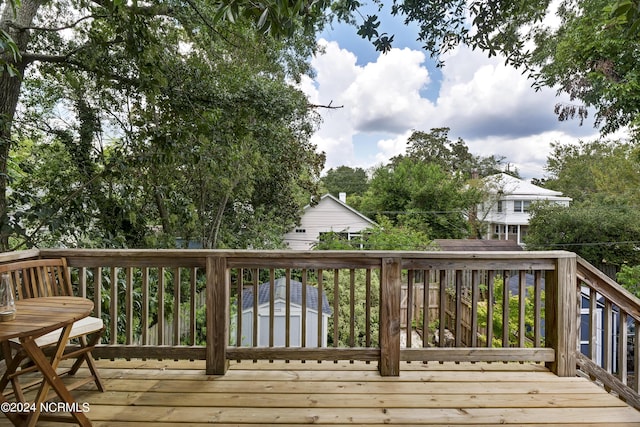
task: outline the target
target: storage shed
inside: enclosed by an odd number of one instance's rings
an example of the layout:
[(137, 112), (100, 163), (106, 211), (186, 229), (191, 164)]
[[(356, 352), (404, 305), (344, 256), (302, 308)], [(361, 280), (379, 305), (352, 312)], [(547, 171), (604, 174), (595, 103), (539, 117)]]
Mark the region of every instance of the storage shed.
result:
[[(306, 285), (306, 331), (304, 331), (306, 340), (306, 347), (318, 347), (318, 306), (321, 305), (322, 337), (322, 346), (327, 347), (328, 320), (332, 313), (326, 295), (322, 293), (322, 302), (319, 303), (318, 289), (311, 285)], [(274, 285), (274, 346), (285, 346), (286, 328), (286, 279), (282, 277), (275, 280)], [(303, 286), (301, 282), (290, 280), (290, 327), (289, 334), (291, 347), (302, 347), (302, 295)], [(257, 346), (269, 346), (270, 299), (270, 282), (258, 285), (258, 299)], [(248, 288), (243, 291), (242, 312), (242, 346), (253, 346), (253, 333), (254, 293), (252, 288)]]

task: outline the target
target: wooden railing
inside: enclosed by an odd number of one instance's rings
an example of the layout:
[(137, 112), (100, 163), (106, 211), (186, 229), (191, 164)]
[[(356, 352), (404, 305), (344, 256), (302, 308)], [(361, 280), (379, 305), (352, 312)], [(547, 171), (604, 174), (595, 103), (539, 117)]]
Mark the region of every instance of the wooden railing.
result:
[(640, 355), (635, 346), (635, 332), (640, 321), (640, 301), (574, 253), (560, 251), (527, 252), (219, 251), (189, 250), (57, 250), (45, 249), (0, 254), (0, 263), (39, 258), (66, 257), (78, 295), (95, 301), (95, 314), (103, 318), (108, 328), (102, 343), (93, 353), (98, 358), (205, 359), (208, 374), (225, 374), (229, 360), (352, 360), (377, 361), (381, 375), (399, 375), (400, 361), (543, 362), (560, 376), (586, 375), (639, 409)]
[(640, 301), (576, 255), (566, 252), (374, 252), (352, 251), (302, 252), (282, 251), (114, 250), (32, 250), (1, 255), (0, 262), (63, 256), (69, 261), (78, 295), (94, 299), (96, 314), (103, 316), (109, 328), (98, 354), (106, 357), (218, 358), (223, 353), (224, 361), (233, 359), (378, 360), (393, 373), (398, 361), (467, 361), (530, 361), (551, 363), (559, 373), (574, 374), (572, 366), (587, 366), (575, 350), (588, 322), (590, 360), (633, 390), (638, 390), (638, 358), (628, 340), (640, 320)]
[[(207, 372), (224, 374), (228, 360), (354, 360), (377, 361), (382, 375), (398, 375), (401, 361), (528, 361), (546, 363), (560, 376), (575, 376), (577, 332), (576, 256), (566, 252), (342, 252), (151, 250), (40, 250), (39, 257), (67, 257), (79, 295), (95, 300), (97, 315), (101, 315), (108, 326), (105, 341), (94, 353), (100, 357), (192, 359), (207, 359)], [(405, 305), (401, 305), (403, 287), (407, 291)], [(414, 292), (426, 286), (434, 292)]]
[(580, 343), (581, 350), (578, 354), (577, 361), (580, 372), (603, 385), (606, 389), (617, 394), (631, 405), (640, 410), (640, 397), (638, 393), (640, 385), (640, 353), (637, 349), (637, 333), (640, 322), (640, 300), (620, 286), (614, 281), (578, 256), (577, 265), (578, 288), (581, 295)]

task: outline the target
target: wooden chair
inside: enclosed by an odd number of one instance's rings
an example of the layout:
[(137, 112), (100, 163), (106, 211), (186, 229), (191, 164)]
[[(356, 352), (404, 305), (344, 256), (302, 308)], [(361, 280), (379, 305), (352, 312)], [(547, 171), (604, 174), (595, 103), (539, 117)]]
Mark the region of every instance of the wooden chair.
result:
[[(57, 259), (44, 259), (14, 262), (8, 264), (0, 265), (0, 275), (7, 273), (13, 286), (17, 299), (52, 296), (74, 296), (68, 267), (64, 258)], [(99, 341), (104, 330), (103, 321), (99, 318), (89, 316), (74, 323), (69, 338), (78, 344), (68, 346), (62, 359), (76, 359), (70, 368), (59, 375), (74, 375), (85, 361), (89, 369), (91, 376), (68, 386), (69, 391), (90, 382), (94, 382), (101, 393), (105, 389), (96, 367), (91, 352)], [(14, 356), (23, 359), (22, 367), (10, 377), (17, 400), (25, 401), (21, 385), (18, 380), (18, 376), (36, 370), (30, 364), (26, 354), (22, 349), (18, 340), (11, 340), (2, 344), (2, 349), (5, 360), (10, 360), (12, 348), (18, 350)], [(45, 350), (57, 343), (60, 336), (61, 330), (55, 330), (36, 339), (37, 345)]]

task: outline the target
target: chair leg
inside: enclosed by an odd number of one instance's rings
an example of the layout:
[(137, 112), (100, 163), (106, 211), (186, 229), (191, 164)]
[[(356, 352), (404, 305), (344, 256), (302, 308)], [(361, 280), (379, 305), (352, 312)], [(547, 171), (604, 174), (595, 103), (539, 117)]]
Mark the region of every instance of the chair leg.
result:
[[(97, 388), (100, 392), (104, 392), (105, 388), (96, 366), (95, 361), (90, 351), (87, 351), (76, 359), (76, 360), (68, 372), (68, 375), (75, 375), (84, 361), (89, 369), (93, 378)], [(93, 348), (101, 337), (102, 331), (93, 334), (89, 342), (85, 336), (79, 337), (80, 345), (83, 348)]]
[(6, 387), (6, 383), (10, 380), (16, 401), (26, 402), (26, 400), (20, 383), (18, 377), (15, 373), (19, 368), (21, 363), (26, 357), (26, 353), (21, 350), (17, 351), (15, 355), (12, 355), (11, 347), (8, 341), (2, 342), (2, 353), (6, 364), (7, 362), (5, 377), (2, 381), (2, 391)]

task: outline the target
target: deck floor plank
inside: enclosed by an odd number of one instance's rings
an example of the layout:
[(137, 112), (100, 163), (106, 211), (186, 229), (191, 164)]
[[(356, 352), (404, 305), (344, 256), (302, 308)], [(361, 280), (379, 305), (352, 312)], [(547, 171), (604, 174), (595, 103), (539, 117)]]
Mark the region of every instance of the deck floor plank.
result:
[[(88, 416), (96, 427), (165, 427), (177, 425), (198, 427), (207, 425), (248, 427), (270, 425), (286, 425), (290, 427), (312, 424), (323, 426), (354, 425), (362, 426), (405, 425), (496, 426), (500, 425), (553, 426), (640, 426), (640, 413), (584, 378), (558, 378), (540, 365), (514, 364), (426, 364), (415, 363), (403, 365), (399, 378), (380, 378), (374, 364), (346, 363), (233, 363), (226, 376), (206, 376), (203, 362), (99, 360), (98, 365), (107, 389), (104, 393), (97, 392), (91, 384), (73, 392), (77, 401), (91, 406)], [(43, 427), (64, 425), (50, 422), (40, 422)], [(1, 419), (0, 426), (10, 425), (7, 419)], [(81, 370), (78, 376), (87, 374)]]

